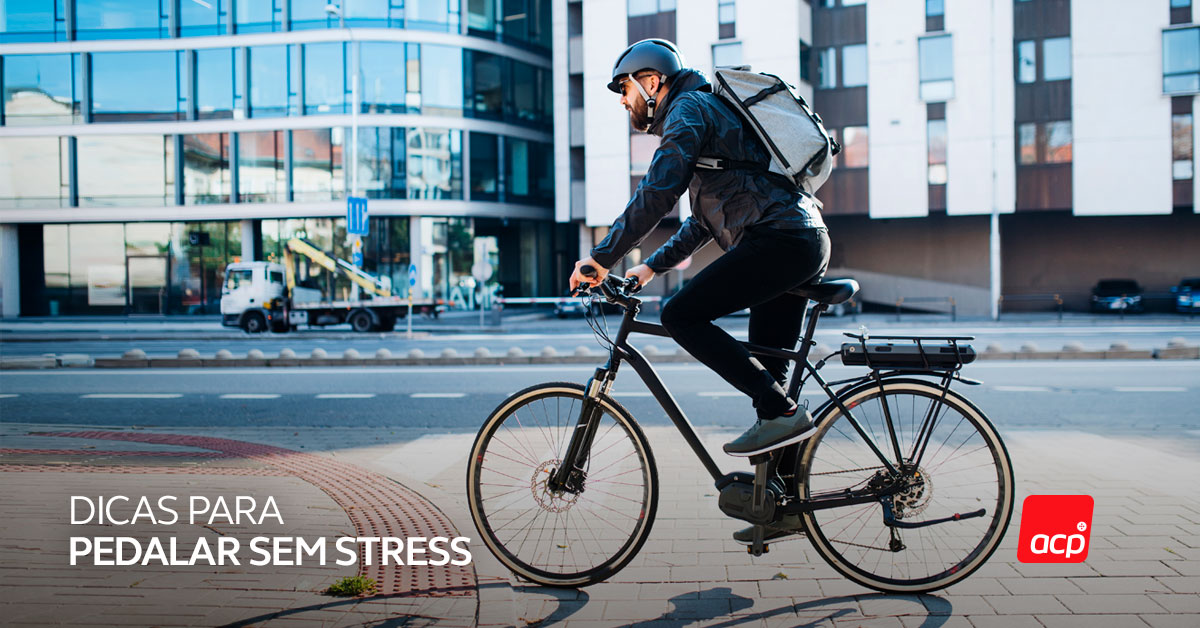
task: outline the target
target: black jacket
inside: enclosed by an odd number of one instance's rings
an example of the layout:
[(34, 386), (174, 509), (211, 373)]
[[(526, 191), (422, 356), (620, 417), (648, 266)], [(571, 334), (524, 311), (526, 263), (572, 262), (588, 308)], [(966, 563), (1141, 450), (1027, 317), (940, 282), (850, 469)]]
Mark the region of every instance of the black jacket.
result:
[[(765, 172), (771, 157), (752, 129), (744, 128), (739, 114), (713, 94), (707, 78), (699, 71), (685, 69), (671, 84), (667, 96), (659, 106), (649, 132), (662, 138), (646, 174), (620, 217), (614, 223), (607, 237), (592, 249), (591, 256), (604, 268), (612, 268), (670, 212), (686, 187), (689, 191), (692, 215), (683, 221), (678, 231), (644, 263), (656, 272), (668, 271), (713, 239), (724, 251), (735, 247), (747, 226), (757, 225), (793, 230), (824, 227), (817, 204), (779, 176)], [(763, 169), (712, 170), (695, 167), (699, 157), (714, 157), (760, 164)]]

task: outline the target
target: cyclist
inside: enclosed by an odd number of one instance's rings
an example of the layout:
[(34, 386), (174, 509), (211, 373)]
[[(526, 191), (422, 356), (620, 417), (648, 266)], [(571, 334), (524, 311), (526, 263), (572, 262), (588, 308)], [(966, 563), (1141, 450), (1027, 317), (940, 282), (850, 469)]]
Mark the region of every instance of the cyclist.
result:
[[(692, 213), (666, 243), (642, 263), (625, 273), (646, 285), (656, 273), (665, 273), (713, 240), (726, 252), (689, 281), (663, 308), (660, 321), (683, 348), (753, 400), (758, 419), (751, 428), (723, 448), (731, 456), (752, 456), (806, 439), (816, 432), (809, 414), (786, 396), (786, 360), (752, 356), (738, 341), (713, 323), (715, 319), (749, 307), (749, 342), (791, 350), (799, 339), (807, 298), (790, 292), (823, 276), (830, 257), (830, 241), (816, 201), (783, 177), (767, 172), (771, 157), (753, 130), (744, 126), (742, 117), (713, 94), (705, 74), (687, 67), (674, 43), (650, 38), (629, 46), (617, 59), (608, 88), (620, 95), (634, 128), (662, 138), (649, 167), (620, 218), (587, 258), (577, 261), (569, 286), (595, 285), (670, 212), (684, 190), (688, 188)], [(717, 157), (739, 166), (735, 169), (697, 169), (698, 157)], [(584, 277), (579, 269), (586, 264), (597, 269), (594, 277)]]

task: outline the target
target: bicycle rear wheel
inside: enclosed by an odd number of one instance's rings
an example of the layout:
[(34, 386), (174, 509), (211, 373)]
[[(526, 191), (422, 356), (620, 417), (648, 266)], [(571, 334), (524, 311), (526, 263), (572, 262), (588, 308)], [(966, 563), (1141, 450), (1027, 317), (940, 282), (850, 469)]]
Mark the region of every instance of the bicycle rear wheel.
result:
[[(978, 408), (952, 390), (943, 395), (942, 388), (920, 379), (884, 379), (882, 387), (872, 381), (839, 396), (874, 442), (894, 466), (907, 465), (909, 476), (915, 478), (909, 488), (889, 498), (897, 518), (906, 523), (921, 523), (984, 509), (983, 516), (939, 523), (915, 529), (892, 528), (884, 524), (880, 502), (810, 512), (803, 515), (815, 549), (838, 571), (855, 582), (879, 591), (915, 593), (941, 589), (965, 578), (979, 568), (996, 549), (1010, 521), (1014, 501), (1013, 472), (1006, 449), (992, 425)], [(839, 409), (831, 404), (818, 420), (818, 431), (800, 452), (801, 497), (808, 498), (862, 488), (889, 475), (883, 465)], [(932, 413), (937, 417), (920, 461), (913, 467), (912, 451), (924, 418)], [(889, 415), (904, 459), (898, 465), (887, 426)]]
[(506, 566), (521, 577), (547, 586), (574, 587), (590, 585), (607, 579), (629, 563), (648, 537), (656, 513), (658, 490), (656, 468), (648, 443), (632, 416), (612, 398), (601, 397), (598, 424), (586, 467), (587, 475), (580, 493), (552, 492), (545, 486), (551, 472), (560, 466), (577, 423), (585, 396), (584, 387), (573, 383), (550, 383), (537, 385), (518, 392), (501, 404), (484, 423), (473, 446), (467, 477), (468, 502), (475, 523), (489, 549)]

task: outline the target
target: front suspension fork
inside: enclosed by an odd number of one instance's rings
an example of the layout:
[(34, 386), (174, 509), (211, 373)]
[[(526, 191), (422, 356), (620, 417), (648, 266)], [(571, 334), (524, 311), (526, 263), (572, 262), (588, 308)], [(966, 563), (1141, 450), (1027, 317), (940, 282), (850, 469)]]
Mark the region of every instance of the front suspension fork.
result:
[(563, 491), (576, 494), (583, 490), (589, 453), (602, 415), (600, 399), (602, 395), (607, 395), (611, 389), (614, 377), (611, 371), (599, 367), (587, 385), (580, 413), (566, 451), (559, 466), (551, 475), (547, 483), (547, 488), (552, 491)]

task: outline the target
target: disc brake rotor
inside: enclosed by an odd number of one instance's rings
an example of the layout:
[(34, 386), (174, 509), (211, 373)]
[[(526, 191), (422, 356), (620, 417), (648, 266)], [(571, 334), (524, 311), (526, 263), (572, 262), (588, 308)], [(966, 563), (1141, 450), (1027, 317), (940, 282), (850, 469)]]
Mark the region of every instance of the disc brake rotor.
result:
[(561, 513), (570, 509), (578, 499), (580, 493), (573, 493), (564, 491), (556, 492), (549, 490), (547, 484), (554, 472), (561, 464), (561, 459), (550, 459), (539, 464), (534, 470), (531, 480), (531, 491), (534, 499), (543, 510), (555, 513)]

